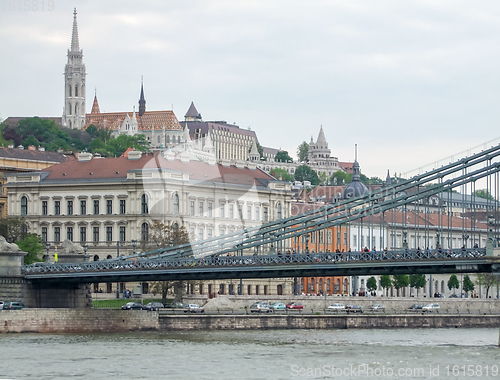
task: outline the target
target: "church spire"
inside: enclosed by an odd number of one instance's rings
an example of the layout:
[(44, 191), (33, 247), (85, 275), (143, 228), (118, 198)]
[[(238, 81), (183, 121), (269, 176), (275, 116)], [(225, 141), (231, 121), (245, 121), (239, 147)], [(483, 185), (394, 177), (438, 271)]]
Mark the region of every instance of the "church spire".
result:
[(143, 78), (141, 75), (141, 91), (139, 103), (139, 116), (142, 117), (146, 110), (146, 101), (144, 96), (143, 83)]
[(77, 11), (75, 7), (73, 13), (74, 17), (73, 24), (72, 36), (71, 49), (72, 52), (80, 52), (77, 22)]
[(98, 102), (96, 92), (95, 95), (91, 112), (92, 114), (96, 114), (100, 113), (100, 110)]

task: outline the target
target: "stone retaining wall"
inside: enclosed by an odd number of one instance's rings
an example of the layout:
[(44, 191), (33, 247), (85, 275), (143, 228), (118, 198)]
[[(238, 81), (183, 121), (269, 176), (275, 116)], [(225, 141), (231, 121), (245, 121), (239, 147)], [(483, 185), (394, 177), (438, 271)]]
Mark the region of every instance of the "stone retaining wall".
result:
[(30, 332), (39, 333), (78, 333), (144, 331), (201, 330), (275, 329), (338, 329), (361, 328), (439, 328), (462, 327), (500, 327), (500, 315), (376, 315), (231, 315), (162, 315), (157, 312), (139, 311), (128, 311), (105, 309), (28, 309), (16, 311), (0, 311), (0, 333)]

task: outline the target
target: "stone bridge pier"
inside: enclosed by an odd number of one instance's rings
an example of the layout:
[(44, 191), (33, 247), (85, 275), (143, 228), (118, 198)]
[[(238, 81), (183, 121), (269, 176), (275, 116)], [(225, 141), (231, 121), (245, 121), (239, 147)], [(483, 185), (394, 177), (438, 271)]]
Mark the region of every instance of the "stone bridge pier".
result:
[[(92, 307), (92, 302), (90, 290), (90, 284), (64, 284), (40, 282), (27, 280), (21, 272), (21, 268), (24, 261), (24, 257), (27, 253), (20, 250), (16, 244), (10, 244), (6, 242), (4, 237), (0, 236), (0, 300), (5, 302), (8, 301), (19, 301), (31, 308), (79, 308)], [(75, 261), (79, 260), (83, 261), (84, 257), (72, 257)]]

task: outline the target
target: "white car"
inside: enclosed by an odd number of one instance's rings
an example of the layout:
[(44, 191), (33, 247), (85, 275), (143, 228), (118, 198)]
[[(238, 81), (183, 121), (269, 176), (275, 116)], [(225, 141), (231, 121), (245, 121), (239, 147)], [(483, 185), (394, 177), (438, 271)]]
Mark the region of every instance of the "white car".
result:
[(188, 304), (187, 306), (187, 310), (186, 308), (185, 313), (189, 312), (194, 313), (204, 313), (204, 309), (198, 305), (196, 304)]
[(335, 310), (340, 311), (340, 310), (344, 311), (345, 309), (345, 305), (341, 303), (335, 303), (331, 305), (326, 309), (331, 310)]
[(426, 304), (422, 309), (422, 311), (432, 312), (433, 311), (439, 311), (440, 307), (440, 305), (438, 304)]

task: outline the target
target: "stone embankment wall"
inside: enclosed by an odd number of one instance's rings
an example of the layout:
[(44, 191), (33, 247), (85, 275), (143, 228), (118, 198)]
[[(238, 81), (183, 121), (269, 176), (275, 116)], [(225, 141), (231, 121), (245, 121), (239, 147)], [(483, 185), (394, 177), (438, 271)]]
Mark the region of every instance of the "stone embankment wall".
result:
[[(386, 308), (386, 313), (395, 312), (399, 312), (410, 307), (412, 304), (421, 304), (436, 303), (440, 304), (441, 311), (445, 313), (492, 314), (500, 314), (500, 300), (496, 299), (448, 298), (418, 298), (372, 297), (328, 296), (325, 303), (325, 298), (321, 296), (267, 296), (263, 295), (259, 296), (220, 296), (210, 299), (203, 305), (206, 310), (241, 310), (255, 302), (259, 301), (276, 302), (298, 302), (303, 304), (305, 309), (317, 311), (325, 309), (325, 305), (328, 306), (334, 303), (353, 304), (360, 305), (364, 310), (368, 310), (373, 304), (383, 304)], [(194, 303), (204, 304), (198, 301), (193, 298)]]
[(362, 328), (438, 328), (461, 327), (500, 327), (500, 315), (389, 315), (300, 315), (202, 315), (198, 314), (190, 315), (163, 315), (157, 312), (139, 311), (129, 311), (102, 309), (27, 309), (16, 311), (0, 311), (0, 333), (18, 333), (22, 332), (45, 333), (77, 333), (147, 331), (200, 330), (275, 329), (339, 329)]
[(158, 330), (159, 326), (158, 317), (158, 313), (145, 311), (127, 311), (108, 309), (62, 309), (29, 309), (10, 311), (5, 310), (0, 312), (0, 333), (28, 332), (45, 333), (80, 333), (103, 332), (114, 332), (137, 331)]

